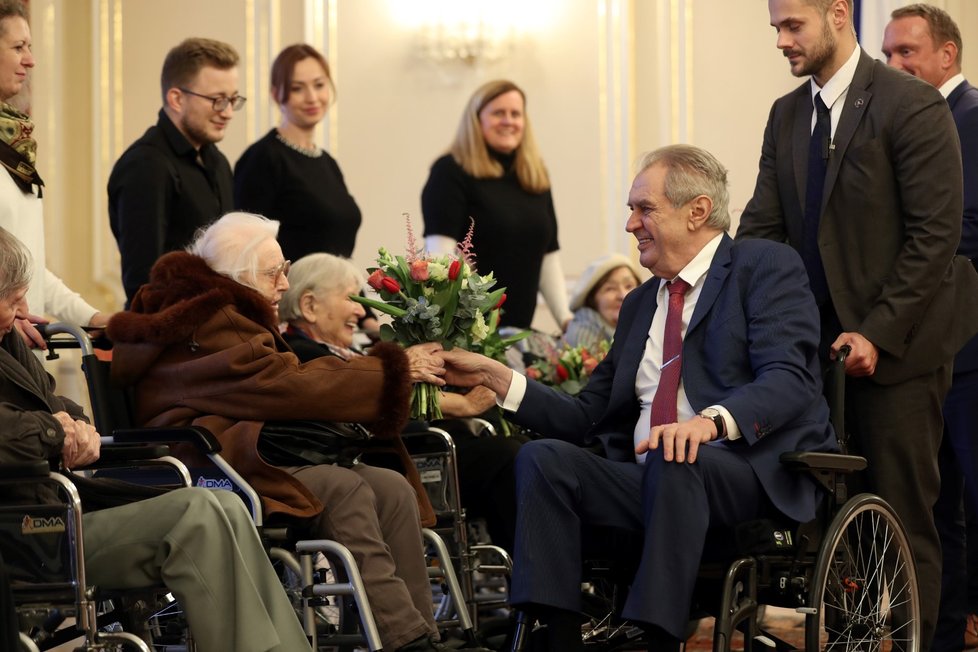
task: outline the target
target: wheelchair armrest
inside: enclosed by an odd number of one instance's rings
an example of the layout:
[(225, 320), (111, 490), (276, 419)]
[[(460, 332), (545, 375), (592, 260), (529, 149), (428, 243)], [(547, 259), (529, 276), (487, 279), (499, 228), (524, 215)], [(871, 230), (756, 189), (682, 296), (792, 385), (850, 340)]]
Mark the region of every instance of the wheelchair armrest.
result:
[(168, 446), (160, 444), (109, 444), (101, 447), (99, 459), (85, 468), (97, 469), (104, 465), (116, 465), (127, 462), (139, 462), (158, 459), (169, 455), (170, 451)]
[(35, 461), (14, 463), (0, 464), (0, 477), (6, 480), (21, 479), (41, 479), (49, 477), (50, 471), (50, 466), (47, 460), (39, 460)]
[(805, 451), (792, 451), (781, 454), (780, 459), (781, 463), (794, 470), (817, 471), (829, 471), (845, 473), (866, 469), (867, 463), (865, 458), (860, 456), (846, 455), (839, 453), (832, 453)]
[(135, 429), (120, 429), (112, 432), (113, 442), (121, 444), (170, 443), (191, 443), (201, 452), (208, 455), (221, 452), (221, 445), (211, 432), (205, 428), (198, 426), (178, 427), (143, 428)]

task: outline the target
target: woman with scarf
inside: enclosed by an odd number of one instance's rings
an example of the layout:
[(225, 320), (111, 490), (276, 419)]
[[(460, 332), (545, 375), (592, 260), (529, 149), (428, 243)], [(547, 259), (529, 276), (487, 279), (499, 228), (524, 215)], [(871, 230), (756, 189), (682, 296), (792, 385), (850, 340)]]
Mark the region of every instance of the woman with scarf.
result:
[[(35, 167), (37, 144), (32, 135), (35, 126), (29, 117), (8, 103), (23, 88), (29, 72), (35, 64), (31, 49), (31, 34), (25, 9), (19, 0), (0, 0), (0, 163), (4, 168), (0, 173), (0, 225), (25, 244), (33, 256), (36, 273), (27, 298), (28, 306), (38, 314), (49, 314), (64, 322), (104, 328), (109, 316), (101, 313), (68, 288), (61, 279), (46, 268), (42, 197), (43, 182)], [(31, 343), (42, 348), (46, 346), (43, 339), (30, 323), (44, 322), (42, 318), (31, 315), (28, 319), (18, 320), (19, 327)]]
[(279, 335), (277, 308), (288, 285), (289, 266), (276, 240), (279, 223), (248, 213), (229, 213), (204, 230), (186, 252), (170, 252), (156, 261), (147, 284), (136, 293), (128, 312), (119, 313), (109, 322), (108, 333), (114, 343), (112, 373), (114, 380), (134, 387), (138, 422), (147, 426), (199, 425), (210, 429), (221, 443), (224, 456), (262, 496), (265, 512), (273, 521), (282, 516), (302, 518), (314, 537), (334, 539), (349, 548), (358, 564), (385, 649), (416, 652), (446, 649), (437, 640), (420, 529), (419, 500), (433, 518), (414, 465), (404, 465), (414, 487), (400, 473), (363, 464), (284, 462), (270, 458), (271, 422), (320, 421), (364, 424), (379, 439), (390, 439), (394, 448), (406, 455), (398, 436), (407, 419), (411, 382), (441, 383), (442, 364), (434, 352), (438, 345), (423, 345), (406, 354), (398, 345), (378, 343), (368, 355), (346, 361), (330, 356), (302, 364)]

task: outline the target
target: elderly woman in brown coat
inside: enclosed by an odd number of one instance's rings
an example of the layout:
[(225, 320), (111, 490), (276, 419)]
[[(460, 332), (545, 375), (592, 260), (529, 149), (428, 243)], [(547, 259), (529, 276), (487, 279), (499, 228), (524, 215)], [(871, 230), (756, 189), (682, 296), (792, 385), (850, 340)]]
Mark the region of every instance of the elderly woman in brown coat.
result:
[(147, 426), (200, 424), (213, 432), (222, 444), (224, 456), (262, 495), (266, 514), (307, 517), (313, 535), (339, 541), (351, 550), (360, 568), (385, 650), (440, 650), (422, 547), (417, 493), (400, 473), (358, 463), (349, 468), (337, 465), (272, 466), (259, 454), (259, 440), (265, 421), (308, 420), (363, 423), (378, 437), (396, 438), (406, 421), (411, 381), (440, 382), (442, 368), (431, 344), (406, 352), (392, 344), (374, 346), (369, 355), (346, 361), (330, 357), (301, 364), (278, 334), (277, 305), (287, 287), (288, 265), (276, 240), (278, 223), (249, 213), (229, 213), (202, 232), (187, 252), (173, 252), (158, 259), (149, 279), (133, 299), (130, 312), (118, 314), (109, 324), (108, 334), (115, 343), (112, 368), (114, 379), (135, 386), (138, 421)]

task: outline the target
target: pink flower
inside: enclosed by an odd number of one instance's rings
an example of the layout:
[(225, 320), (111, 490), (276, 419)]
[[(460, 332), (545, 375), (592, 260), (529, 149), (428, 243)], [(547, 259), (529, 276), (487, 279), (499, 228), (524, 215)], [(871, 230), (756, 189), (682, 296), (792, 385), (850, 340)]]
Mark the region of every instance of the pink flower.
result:
[(382, 289), (382, 280), (386, 277), (382, 270), (377, 269), (370, 274), (367, 280), (368, 285), (374, 289), (378, 291)]
[(587, 374), (591, 374), (599, 363), (597, 359), (592, 357), (588, 357), (583, 360), (583, 368)]
[(526, 369), (526, 374), (530, 379), (539, 381), (542, 377), (541, 371), (535, 367), (532, 366)]
[(402, 289), (396, 279), (388, 276), (384, 276), (381, 281), (381, 289), (393, 294), (397, 293)]
[(457, 279), (461, 270), (461, 262), (457, 259), (452, 261), (449, 267), (448, 272), (448, 276), (449, 280), (453, 281)]
[(411, 262), (410, 265), (410, 275), (413, 280), (419, 282), (425, 281), (429, 279), (428, 261), (419, 259)]

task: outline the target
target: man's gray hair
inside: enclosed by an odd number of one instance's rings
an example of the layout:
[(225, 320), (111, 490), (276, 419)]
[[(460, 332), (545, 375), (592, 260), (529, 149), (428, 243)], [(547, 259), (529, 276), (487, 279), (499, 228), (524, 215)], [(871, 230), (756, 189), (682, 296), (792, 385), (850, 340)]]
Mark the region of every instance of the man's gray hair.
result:
[(32, 278), (33, 268), (33, 262), (30, 254), (25, 245), (7, 230), (0, 228), (0, 298), (8, 298), (11, 294), (29, 286)]
[(293, 264), (288, 276), (289, 288), (282, 297), (279, 306), (279, 318), (287, 322), (302, 319), (301, 302), (302, 296), (309, 292), (318, 297), (339, 293), (346, 293), (353, 284), (360, 288), (364, 282), (364, 274), (347, 259), (325, 253), (315, 253), (305, 256)]
[(267, 240), (277, 238), (280, 223), (256, 214), (241, 212), (233, 212), (225, 215), (206, 227), (198, 231), (193, 242), (187, 247), (187, 251), (203, 258), (211, 269), (249, 287), (254, 287), (259, 272), (258, 249)]
[(695, 146), (680, 144), (660, 148), (644, 155), (639, 166), (639, 173), (643, 172), (654, 165), (661, 164), (667, 168), (664, 193), (674, 208), (679, 208), (696, 197), (704, 195), (711, 199), (713, 206), (712, 210), (706, 221), (706, 225), (726, 232), (730, 226), (728, 178), (728, 171), (712, 154)]

